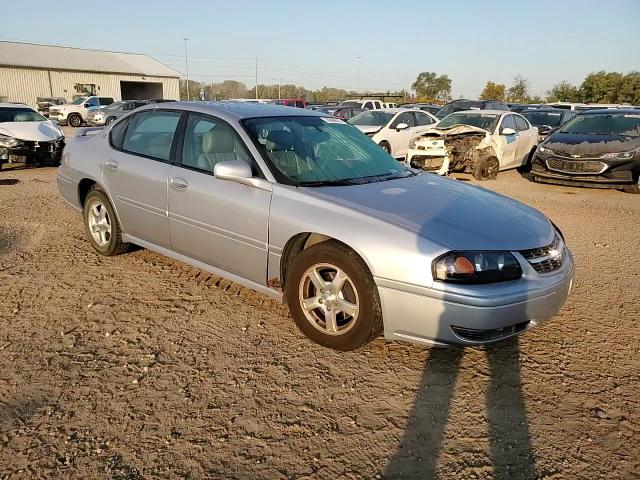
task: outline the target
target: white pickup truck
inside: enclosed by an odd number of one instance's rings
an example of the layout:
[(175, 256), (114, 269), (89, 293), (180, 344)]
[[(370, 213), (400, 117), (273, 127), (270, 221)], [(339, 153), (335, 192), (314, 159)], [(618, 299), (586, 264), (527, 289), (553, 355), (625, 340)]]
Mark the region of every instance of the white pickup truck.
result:
[(110, 97), (95, 96), (79, 97), (71, 103), (52, 106), (49, 109), (49, 118), (56, 121), (61, 125), (69, 125), (73, 127), (80, 127), (83, 123), (87, 121), (87, 111), (111, 104), (115, 101)]

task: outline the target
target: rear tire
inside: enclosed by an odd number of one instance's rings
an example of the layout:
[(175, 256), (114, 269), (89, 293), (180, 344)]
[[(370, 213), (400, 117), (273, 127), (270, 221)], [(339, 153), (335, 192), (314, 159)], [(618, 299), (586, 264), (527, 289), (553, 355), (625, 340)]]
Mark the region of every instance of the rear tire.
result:
[(126, 252), (130, 249), (130, 244), (122, 241), (122, 232), (117, 217), (106, 193), (94, 185), (86, 196), (84, 203), (83, 214), (85, 229), (89, 241), (94, 249), (100, 254), (106, 256), (112, 256), (121, 254)]
[(531, 151), (526, 158), (526, 160), (521, 166), (517, 167), (517, 171), (521, 173), (527, 173), (531, 171), (533, 158), (534, 155), (536, 150), (535, 146)]
[(473, 170), (473, 177), (478, 180), (484, 181), (485, 180), (492, 180), (496, 179), (499, 169), (499, 163), (496, 157), (483, 157), (477, 161)]
[(286, 277), (285, 296), (295, 322), (304, 335), (316, 343), (335, 350), (348, 351), (361, 347), (380, 335), (383, 329), (382, 311), (378, 291), (368, 267), (358, 254), (340, 242), (330, 240), (313, 246), (303, 251), (295, 257)]
[(115, 121), (115, 117), (108, 117), (105, 121), (105, 126), (107, 126), (114, 122)]
[(80, 127), (82, 123), (82, 118), (80, 115), (76, 114), (70, 114), (68, 118), (68, 124), (71, 126), (75, 128)]

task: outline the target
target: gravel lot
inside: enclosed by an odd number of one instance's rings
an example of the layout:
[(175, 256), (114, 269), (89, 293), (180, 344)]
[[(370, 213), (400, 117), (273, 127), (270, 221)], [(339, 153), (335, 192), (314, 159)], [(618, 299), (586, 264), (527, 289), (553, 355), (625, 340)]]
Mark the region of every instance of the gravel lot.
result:
[(142, 249), (116, 258), (99, 258), (85, 240), (80, 216), (64, 205), (57, 194), (54, 168), (0, 171), (0, 450), (0, 478), (192, 478), (285, 479), (290, 478), (595, 479), (640, 478), (640, 198), (622, 193), (532, 184), (515, 172), (500, 173), (498, 180), (481, 184), (543, 210), (564, 232), (578, 265), (575, 289), (560, 315), (518, 339), (489, 348), (435, 349), (378, 340), (358, 352), (342, 354), (313, 345), (298, 332), (285, 307), (244, 288)]

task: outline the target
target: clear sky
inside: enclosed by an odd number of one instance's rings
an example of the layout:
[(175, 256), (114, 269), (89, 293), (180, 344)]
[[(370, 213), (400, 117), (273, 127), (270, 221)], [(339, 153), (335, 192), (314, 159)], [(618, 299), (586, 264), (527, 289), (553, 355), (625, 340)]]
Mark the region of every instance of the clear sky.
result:
[(99, 49), (147, 53), (184, 73), (184, 37), (188, 37), (190, 77), (202, 81), (218, 82), (228, 78), (243, 81), (250, 87), (255, 84), (255, 60), (257, 56), (259, 83), (293, 83), (312, 88), (327, 86), (355, 89), (359, 78), (361, 90), (390, 90), (408, 87), (420, 71), (434, 71), (452, 78), (454, 96), (476, 97), (488, 80), (509, 84), (517, 73), (529, 79), (531, 94), (542, 94), (561, 79), (578, 83), (590, 72), (599, 70), (640, 71), (640, 0), (536, 0), (446, 1), (410, 0), (380, 1), (368, 0), (315, 0), (228, 1), (109, 0), (104, 2), (0, 0), (4, 6), (0, 22), (0, 39), (38, 42)]

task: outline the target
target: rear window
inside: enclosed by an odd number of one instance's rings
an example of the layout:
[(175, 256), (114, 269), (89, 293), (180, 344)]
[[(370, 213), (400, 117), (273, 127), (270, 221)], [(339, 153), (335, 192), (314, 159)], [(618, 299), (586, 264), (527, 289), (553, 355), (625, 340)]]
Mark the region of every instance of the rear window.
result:
[(563, 112), (542, 112), (530, 111), (522, 114), (532, 125), (537, 126), (543, 126), (556, 127), (560, 125), (563, 117)]
[(481, 128), (490, 132), (494, 131), (499, 119), (500, 115), (496, 114), (472, 113), (465, 114), (463, 113), (457, 113), (449, 115), (438, 124), (437, 128), (444, 128), (459, 125), (467, 125)]
[(452, 113), (460, 111), (476, 109), (481, 109), (482, 103), (478, 101), (455, 101), (457, 102), (452, 102), (444, 106), (437, 112), (437, 116), (442, 118)]

